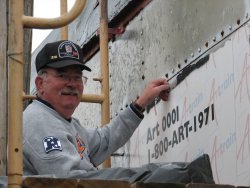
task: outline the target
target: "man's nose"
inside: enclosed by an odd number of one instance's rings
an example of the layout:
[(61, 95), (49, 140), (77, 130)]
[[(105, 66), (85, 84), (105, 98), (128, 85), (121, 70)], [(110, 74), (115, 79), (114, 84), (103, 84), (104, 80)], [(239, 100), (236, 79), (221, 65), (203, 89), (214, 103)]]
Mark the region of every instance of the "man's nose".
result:
[(66, 83), (69, 85), (75, 85), (80, 84), (72, 77), (68, 77)]

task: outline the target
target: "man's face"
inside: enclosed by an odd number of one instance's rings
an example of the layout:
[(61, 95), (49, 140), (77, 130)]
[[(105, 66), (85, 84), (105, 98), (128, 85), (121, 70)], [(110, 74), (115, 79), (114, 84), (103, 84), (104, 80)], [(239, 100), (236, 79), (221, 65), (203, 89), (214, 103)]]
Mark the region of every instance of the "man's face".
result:
[(65, 118), (70, 118), (74, 111), (77, 106), (79, 105), (81, 98), (84, 86), (83, 87), (82, 72), (80, 67), (74, 66), (70, 66), (65, 68), (59, 69), (46, 68), (44, 77), (40, 77), (40, 82), (36, 80), (36, 85), (38, 85), (38, 89), (41, 95), (40, 97), (44, 100), (50, 103), (55, 109), (55, 110)]

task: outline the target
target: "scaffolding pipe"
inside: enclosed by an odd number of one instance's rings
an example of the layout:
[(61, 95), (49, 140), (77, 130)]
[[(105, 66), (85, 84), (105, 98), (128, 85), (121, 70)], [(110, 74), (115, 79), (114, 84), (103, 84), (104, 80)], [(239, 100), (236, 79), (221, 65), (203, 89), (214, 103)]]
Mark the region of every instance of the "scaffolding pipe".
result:
[(86, 3), (86, 0), (76, 0), (73, 6), (69, 12), (59, 17), (55, 18), (39, 18), (28, 16), (23, 15), (22, 18), (23, 24), (25, 28), (48, 29), (59, 28), (64, 26), (68, 24), (73, 21), (76, 17), (80, 15), (80, 14), (84, 8)]
[[(81, 100), (81, 102), (96, 103), (97, 103), (101, 104), (104, 100), (104, 95), (100, 95), (88, 94), (83, 94)], [(37, 98), (35, 95), (24, 95), (23, 98), (23, 100), (33, 100)]]
[(23, 45), (24, 35), (22, 22), (22, 18), (24, 7), (24, 0), (9, 0), (9, 17), (8, 40), (8, 55), (9, 77), (8, 100), (8, 162), (8, 166), (7, 170), (8, 178), (8, 188), (20, 188), (22, 183), (23, 166), (22, 161), (23, 157), (22, 150), (22, 115), (23, 107), (22, 103), (23, 77), (23, 65), (24, 67), (23, 58)]
[[(101, 125), (103, 126), (110, 122), (110, 118), (109, 93), (109, 66), (108, 45), (108, 10), (107, 8), (108, 4), (107, 0), (100, 0), (100, 54), (101, 74), (101, 79), (102, 77), (101, 86), (102, 94), (105, 96), (101, 106), (101, 115), (102, 113), (101, 121)], [(105, 168), (110, 168), (111, 166), (111, 162), (110, 157), (104, 161), (103, 166)]]
[[(61, 0), (60, 3), (60, 12), (61, 16), (62, 16), (67, 13), (67, 0)], [(63, 27), (62, 27), (60, 31), (61, 33), (61, 39), (63, 40), (67, 40), (68, 38), (68, 25), (67, 25)]]

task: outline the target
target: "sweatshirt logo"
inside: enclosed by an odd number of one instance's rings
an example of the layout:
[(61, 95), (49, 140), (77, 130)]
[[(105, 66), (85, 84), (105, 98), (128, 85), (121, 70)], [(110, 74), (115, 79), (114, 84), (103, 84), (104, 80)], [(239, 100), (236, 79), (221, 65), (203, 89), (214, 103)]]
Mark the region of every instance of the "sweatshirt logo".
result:
[(77, 133), (76, 137), (77, 145), (77, 149), (81, 159), (82, 160), (84, 156), (84, 152), (86, 149), (86, 147), (84, 143), (81, 139), (79, 135)]
[(62, 151), (62, 147), (61, 143), (58, 138), (57, 138), (53, 136), (47, 136), (49, 137), (45, 137), (43, 141), (44, 148), (46, 153), (48, 153), (54, 150), (57, 150)]

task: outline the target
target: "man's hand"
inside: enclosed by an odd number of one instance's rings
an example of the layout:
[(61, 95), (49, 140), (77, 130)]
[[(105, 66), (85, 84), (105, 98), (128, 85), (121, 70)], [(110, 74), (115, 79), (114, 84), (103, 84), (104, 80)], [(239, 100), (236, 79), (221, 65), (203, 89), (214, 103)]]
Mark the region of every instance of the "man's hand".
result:
[(168, 96), (169, 94), (170, 88), (169, 84), (166, 79), (162, 78), (161, 78), (154, 80), (149, 83), (144, 90), (137, 100), (135, 101), (140, 107), (144, 108), (149, 104), (155, 100), (155, 98), (159, 97), (160, 98), (164, 101), (166, 101), (168, 100)]

